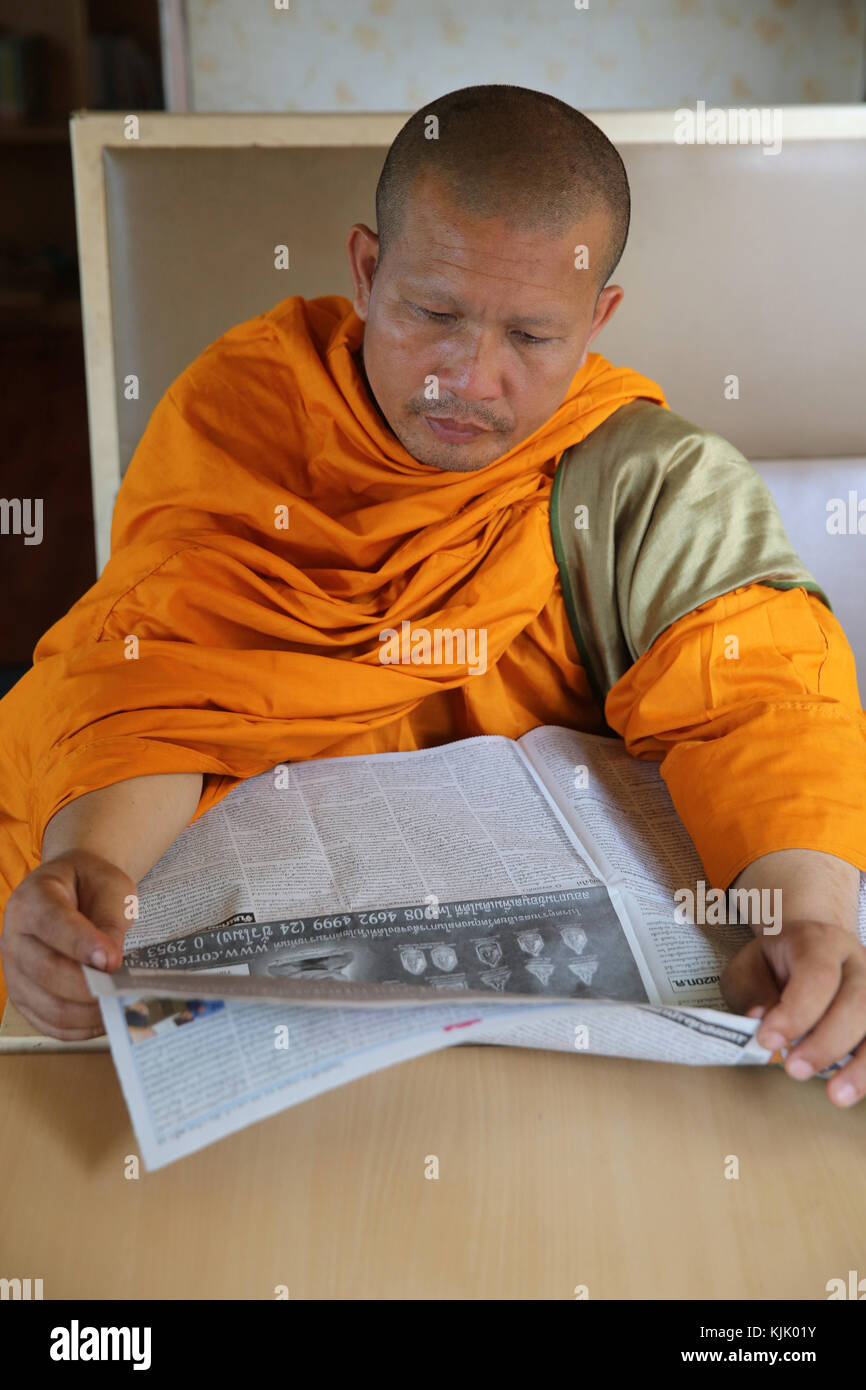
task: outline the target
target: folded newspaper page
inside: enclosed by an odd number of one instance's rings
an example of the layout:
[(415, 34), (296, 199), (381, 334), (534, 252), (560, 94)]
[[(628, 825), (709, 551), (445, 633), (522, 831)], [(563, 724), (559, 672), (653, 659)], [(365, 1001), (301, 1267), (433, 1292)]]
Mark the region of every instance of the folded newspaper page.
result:
[[(752, 920), (778, 931), (782, 909), (767, 890), (744, 901), (712, 891), (655, 763), (634, 760), (619, 741), (548, 726), (514, 741), (489, 735), (412, 753), (329, 759), (282, 766), (244, 782), (186, 829), (139, 885), (138, 915), (126, 936), (124, 967), (110, 975), (86, 970), (91, 989), (100, 998), (108, 1037), (147, 1167), (157, 1167), (249, 1123), (363, 1074), (425, 1052), (467, 1041), (594, 1052), (707, 1065), (767, 1062), (771, 1056), (753, 1040), (758, 1023), (728, 1014), (718, 984), (726, 961), (752, 936)], [(860, 933), (866, 941), (866, 890), (861, 877)]]
[(341, 1005), (328, 1008), (234, 999), (146, 999), (108, 996), (100, 1000), (106, 1029), (144, 1164), (150, 1170), (164, 1166), (254, 1122), (374, 1071), (442, 1048), (471, 1042), (715, 1065), (765, 1062), (769, 1054), (753, 1040), (757, 1022), (709, 1010), (668, 1008), (596, 1000), (539, 1007), (483, 1003), (469, 1009), (455, 1004), (375, 1009)]

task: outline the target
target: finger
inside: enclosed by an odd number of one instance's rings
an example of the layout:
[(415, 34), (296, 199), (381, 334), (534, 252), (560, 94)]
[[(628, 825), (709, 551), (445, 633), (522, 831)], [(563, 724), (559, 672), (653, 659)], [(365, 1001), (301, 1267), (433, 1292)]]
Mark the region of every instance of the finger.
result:
[(808, 1079), (817, 1071), (829, 1066), (859, 1046), (866, 1030), (866, 969), (858, 962), (853, 964), (849, 962), (843, 969), (842, 982), (837, 994), (825, 1013), (811, 1031), (789, 1054), (785, 1062), (785, 1070), (796, 1079)]
[(755, 939), (737, 953), (728, 963), (721, 975), (720, 985), (724, 998), (733, 1012), (744, 1015), (760, 1008), (765, 1012), (780, 1001), (780, 991), (759, 941)]
[(94, 1000), (79, 963), (54, 952), (36, 937), (22, 936), (17, 939), (11, 958), (20, 974), (57, 997), (68, 1001), (91, 1004)]
[(832, 1102), (842, 1108), (847, 1108), (855, 1104), (866, 1095), (866, 1038), (854, 1051), (853, 1058), (834, 1076), (827, 1083), (827, 1094)]
[(22, 980), (17, 982), (14, 993), (10, 992), (10, 998), (21, 1013), (43, 1033), (65, 1041), (76, 1041), (103, 1034), (104, 1028), (98, 1004), (84, 1005), (58, 999), (32, 981)]
[(38, 883), (38, 895), (35, 890), (29, 899), (22, 898), (19, 907), (19, 933), (37, 938), (59, 955), (103, 969), (115, 969), (122, 961), (122, 949), (104, 932), (97, 927), (71, 904), (67, 887), (58, 879), (45, 874)]
[(787, 1046), (810, 1031), (826, 1011), (841, 986), (843, 962), (829, 941), (819, 935), (797, 934), (787, 945), (790, 970), (789, 978), (783, 985), (779, 1002), (765, 1015), (757, 1035), (758, 1043), (772, 1050)]
[(134, 919), (127, 914), (138, 901), (134, 883), (120, 869), (109, 873), (93, 873), (77, 876), (78, 893), (76, 906), (90, 922), (116, 942), (122, 942)]

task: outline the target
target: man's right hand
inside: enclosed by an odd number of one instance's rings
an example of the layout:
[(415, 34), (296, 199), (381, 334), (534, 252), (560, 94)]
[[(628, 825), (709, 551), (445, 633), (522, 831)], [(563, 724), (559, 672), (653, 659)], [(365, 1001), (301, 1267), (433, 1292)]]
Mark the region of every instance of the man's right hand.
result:
[(123, 937), (133, 918), (125, 915), (137, 887), (127, 873), (99, 855), (83, 849), (69, 849), (42, 863), (25, 877), (7, 901), (0, 947), (10, 1002), (43, 1033), (64, 1041), (82, 1041), (104, 1033), (99, 1005), (90, 993), (80, 966), (86, 964), (111, 971), (121, 965)]

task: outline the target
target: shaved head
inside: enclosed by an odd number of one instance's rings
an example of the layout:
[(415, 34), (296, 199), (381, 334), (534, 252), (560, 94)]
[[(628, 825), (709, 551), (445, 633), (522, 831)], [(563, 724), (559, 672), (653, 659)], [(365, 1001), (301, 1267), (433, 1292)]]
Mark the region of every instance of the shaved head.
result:
[(356, 363), (380, 416), (414, 460), (441, 469), (472, 472), (497, 460), (551, 418), (587, 362), (589, 347), (624, 297), (623, 287), (607, 284), (626, 244), (630, 208), (627, 176), (619, 153), (599, 128), (574, 108), (543, 93), (511, 85), (483, 85), (448, 93), (415, 113), (401, 129), (388, 152), (376, 189), (377, 232), (360, 222), (348, 229), (346, 248), (354, 286), (353, 307), (365, 325)]
[(402, 128), (389, 149), (376, 189), (376, 209), (380, 264), (403, 230), (407, 210), (419, 176), (430, 175), (457, 206), (470, 217), (503, 219), (516, 228), (557, 236), (602, 209), (608, 225), (605, 250), (594, 278), (597, 292), (606, 284), (620, 260), (629, 231), (630, 201), (627, 175), (619, 152), (598, 127), (575, 108), (545, 93), (504, 83), (466, 87), (442, 96), (415, 113)]

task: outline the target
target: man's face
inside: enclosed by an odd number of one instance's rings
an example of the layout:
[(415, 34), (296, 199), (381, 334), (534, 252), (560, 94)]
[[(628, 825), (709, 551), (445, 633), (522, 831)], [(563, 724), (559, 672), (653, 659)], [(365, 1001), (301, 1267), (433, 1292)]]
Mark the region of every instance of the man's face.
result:
[[(354, 308), (365, 323), (362, 365), (379, 410), (404, 447), (417, 461), (452, 471), (474, 471), (495, 461), (548, 420), (562, 401), (576, 372), (584, 364), (588, 345), (621, 300), (624, 291), (614, 285), (597, 294), (598, 267), (606, 254), (607, 214), (600, 210), (558, 237), (518, 230), (499, 219), (485, 220), (464, 216), (437, 182), (425, 175), (415, 183), (400, 236), (378, 268), (378, 237), (360, 223), (350, 230), (347, 247), (355, 285)], [(575, 246), (588, 246), (589, 269), (575, 269)]]

